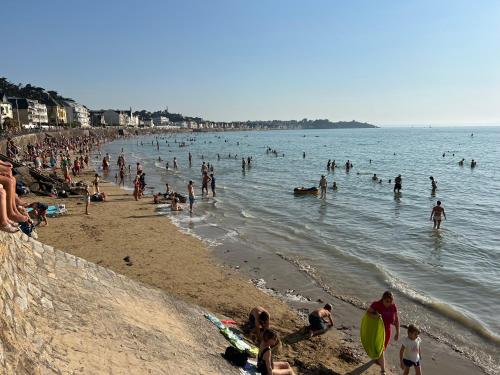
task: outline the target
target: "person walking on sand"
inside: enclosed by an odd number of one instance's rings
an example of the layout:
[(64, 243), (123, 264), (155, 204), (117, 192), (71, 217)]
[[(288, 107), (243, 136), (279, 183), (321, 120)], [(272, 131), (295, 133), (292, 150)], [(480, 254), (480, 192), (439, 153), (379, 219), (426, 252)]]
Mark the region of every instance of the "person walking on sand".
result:
[(381, 368), (381, 374), (386, 374), (385, 369), (385, 352), (390, 341), (392, 332), (391, 327), (393, 324), (396, 329), (396, 333), (394, 337), (395, 342), (399, 339), (400, 328), (398, 312), (396, 304), (394, 302), (394, 297), (391, 291), (385, 291), (383, 294), (381, 299), (372, 303), (366, 312), (376, 318), (382, 317), (385, 329), (385, 337), (384, 350), (380, 358), (377, 359), (377, 363)]
[(401, 188), (402, 190), (402, 178), (400, 174), (395, 178), (394, 190), (393, 188), (394, 193), (396, 193), (396, 191), (399, 195)]
[(136, 202), (137, 201), (138, 201), (140, 197), (140, 176), (138, 175), (136, 175), (133, 183), (134, 189), (133, 195)]
[(332, 309), (331, 304), (326, 304), (324, 307), (316, 309), (309, 314), (308, 318), (310, 325), (308, 328), (309, 333), (311, 337), (316, 335), (320, 335), (326, 332), (329, 328), (333, 327), (333, 321), (331, 313)]
[(257, 358), (257, 368), (258, 372), (262, 375), (295, 375), (295, 373), (291, 367), (288, 362), (280, 362), (272, 360), (272, 348), (278, 344), (279, 338), (277, 333), (273, 330), (269, 329), (264, 329), (262, 340), (259, 347), (259, 352)]
[(190, 213), (192, 213), (194, 201), (195, 201), (194, 187), (193, 182), (191, 179), (188, 184), (188, 193), (189, 201)]
[(119, 176), (120, 180), (119, 181), (119, 186), (124, 186), (124, 182), (125, 172), (124, 165), (121, 165), (120, 167)]
[(94, 193), (99, 193), (100, 191), (99, 186), (100, 180), (100, 176), (96, 173), (94, 177), (93, 185), (94, 189)]
[(443, 207), (441, 207), (441, 201), (437, 201), (437, 202), (436, 206), (434, 206), (431, 212), (430, 220), (434, 222), (433, 230), (434, 229), (440, 229), (441, 222), (442, 220), (442, 215), (446, 220), (446, 216), (445, 211)]
[(89, 208), (91, 199), (91, 195), (90, 190), (88, 185), (85, 185), (84, 200), (85, 198), (85, 214), (88, 215), (89, 215)]
[(325, 176), (326, 175), (322, 175), (320, 180), (319, 182), (319, 186), (321, 190), (321, 194), (320, 198), (322, 198), (322, 199), (326, 198), (327, 180)]
[(420, 375), (422, 374), (420, 362), (422, 358), (421, 353), (421, 340), (419, 336), (420, 332), (419, 329), (412, 324), (410, 324), (407, 329), (407, 337), (403, 338), (401, 347), (399, 355), (400, 357), (400, 367), (404, 370), (403, 375), (408, 375), (410, 371), (411, 367), (415, 367), (415, 371), (416, 375)]

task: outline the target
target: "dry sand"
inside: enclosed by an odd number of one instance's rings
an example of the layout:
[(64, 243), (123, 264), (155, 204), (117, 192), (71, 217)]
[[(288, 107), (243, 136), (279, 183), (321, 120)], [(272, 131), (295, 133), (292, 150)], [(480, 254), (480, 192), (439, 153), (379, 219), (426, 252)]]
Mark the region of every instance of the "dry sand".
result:
[[(306, 321), (284, 302), (261, 291), (239, 273), (228, 267), (216, 263), (205, 245), (197, 239), (182, 233), (164, 217), (157, 215), (150, 196), (135, 203), (131, 194), (107, 182), (102, 182), (101, 189), (108, 194), (108, 202), (91, 203), (90, 216), (86, 216), (83, 199), (73, 197), (63, 200), (70, 214), (49, 220), (49, 226), (37, 229), (41, 241), (57, 248), (108, 268), (140, 282), (162, 289), (173, 295), (240, 322), (244, 321), (252, 307), (260, 305), (268, 309), (272, 316), (272, 326), (278, 330), (283, 338), (301, 329)], [(336, 329), (322, 336), (288, 345), (283, 345), (277, 357), (282, 360), (289, 360), (300, 374), (379, 374), (378, 366), (369, 366), (354, 332), (361, 313), (357, 312), (353, 318), (353, 307), (344, 306), (343, 312), (336, 312)], [(479, 374), (479, 370), (441, 345), (434, 344), (434, 361), (436, 355), (446, 363), (427, 362), (427, 373), (452, 374), (460, 373)], [(56, 205), (62, 200), (47, 198), (36, 198)], [(130, 266), (122, 259), (130, 256)], [(91, 181), (90, 172), (83, 179)]]

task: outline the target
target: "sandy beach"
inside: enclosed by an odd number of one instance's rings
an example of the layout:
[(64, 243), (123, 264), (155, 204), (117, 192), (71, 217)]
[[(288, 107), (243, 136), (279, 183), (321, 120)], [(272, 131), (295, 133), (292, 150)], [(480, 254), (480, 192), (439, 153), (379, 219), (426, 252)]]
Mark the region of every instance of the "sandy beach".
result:
[[(284, 341), (293, 344), (282, 346), (278, 357), (293, 364), (300, 374), (379, 374), (378, 366), (370, 366), (370, 362), (364, 353), (357, 336), (359, 318), (363, 314), (358, 308), (341, 301), (334, 301), (335, 329), (322, 336), (307, 340), (296, 334), (305, 324), (305, 318), (280, 299), (265, 293), (252, 284), (245, 273), (236, 271), (234, 267), (218, 263), (203, 242), (179, 231), (167, 218), (157, 215), (151, 197), (146, 197), (137, 202), (133, 200), (132, 194), (104, 180), (100, 188), (109, 196), (107, 202), (91, 203), (90, 215), (86, 216), (83, 200), (79, 196), (64, 199), (69, 214), (49, 220), (49, 225), (38, 229), (39, 239), (43, 242), (122, 274), (135, 280), (166, 291), (173, 295), (206, 308), (217, 314), (243, 323), (252, 307), (260, 304), (272, 313), (272, 326), (276, 328)], [(480, 374), (480, 370), (444, 345), (424, 336), (428, 358), (433, 357), (425, 365), (428, 373), (451, 374), (461, 373)], [(389, 350), (389, 368), (397, 374), (397, 346)], [(332, 297), (317, 290), (312, 298), (324, 300)], [(39, 198), (48, 203), (61, 203), (61, 199)], [(88, 172), (81, 178), (90, 182), (92, 173)], [(129, 256), (129, 263), (123, 260)]]

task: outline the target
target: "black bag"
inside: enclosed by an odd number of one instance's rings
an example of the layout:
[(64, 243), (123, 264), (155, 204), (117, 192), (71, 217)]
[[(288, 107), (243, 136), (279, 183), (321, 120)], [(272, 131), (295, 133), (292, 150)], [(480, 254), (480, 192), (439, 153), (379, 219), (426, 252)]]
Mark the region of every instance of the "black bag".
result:
[(243, 367), (246, 365), (249, 355), (245, 352), (241, 352), (237, 349), (231, 346), (227, 347), (224, 354), (224, 358), (230, 362), (232, 364), (239, 367)]

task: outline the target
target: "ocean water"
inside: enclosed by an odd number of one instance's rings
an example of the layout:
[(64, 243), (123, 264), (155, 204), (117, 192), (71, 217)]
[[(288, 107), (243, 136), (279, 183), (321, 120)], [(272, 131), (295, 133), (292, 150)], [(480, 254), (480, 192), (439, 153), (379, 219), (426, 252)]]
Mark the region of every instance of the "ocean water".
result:
[[(103, 146), (102, 151), (111, 153), (113, 167), (122, 147), (133, 172), (137, 161), (144, 164), (149, 191), (163, 191), (166, 182), (185, 194), (187, 182), (192, 178), (198, 195), (193, 216), (186, 212), (171, 214), (165, 206), (164, 212), (180, 228), (205, 240), (211, 246), (235, 246), (243, 252), (260, 252), (295, 260), (310, 268), (335, 295), (352, 297), (364, 303), (377, 299), (387, 287), (395, 291), (403, 322), (415, 322), (427, 332), (461, 351), (491, 373), (496, 373), (500, 367), (500, 320), (497, 313), (500, 308), (500, 127), (478, 127), (474, 128), (430, 128), (239, 132), (163, 135), (158, 138), (160, 147), (157, 151), (155, 136), (118, 140)], [(338, 191), (329, 190), (325, 200), (312, 196), (293, 196), (293, 187), (318, 185), (321, 174), (326, 174), (330, 187), (333, 180), (338, 184)], [(213, 163), (217, 185), (217, 198), (201, 199), (201, 161)], [(447, 216), (439, 231), (433, 229), (429, 219), (431, 210), (437, 200), (442, 200)], [(403, 188), (400, 195), (393, 194), (393, 180), (398, 174), (402, 174)], [(241, 170), (241, 157), (253, 157), (252, 168)], [(172, 169), (174, 155), (179, 160), (179, 171), (165, 170), (165, 160)], [(333, 172), (326, 169), (327, 159), (336, 160), (338, 167)], [(438, 184), (436, 193), (432, 194), (429, 176), (434, 176)], [(343, 166), (348, 158), (355, 166), (347, 173)], [(382, 179), (382, 183), (372, 182), (374, 172)], [(267, 146), (278, 151), (278, 156), (266, 152)], [(188, 164), (188, 151), (193, 155), (192, 168)], [(478, 161), (475, 169), (470, 168), (470, 159)], [(457, 164), (463, 157), (466, 161), (462, 168)], [(179, 142), (186, 142), (187, 147), (179, 147)]]

